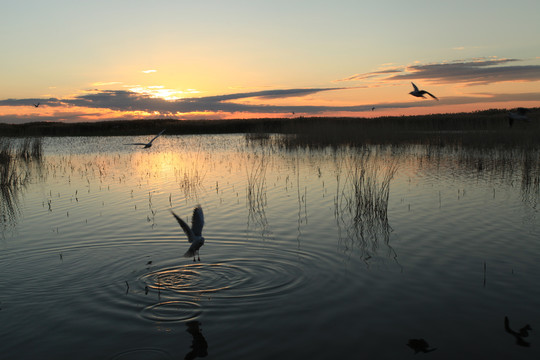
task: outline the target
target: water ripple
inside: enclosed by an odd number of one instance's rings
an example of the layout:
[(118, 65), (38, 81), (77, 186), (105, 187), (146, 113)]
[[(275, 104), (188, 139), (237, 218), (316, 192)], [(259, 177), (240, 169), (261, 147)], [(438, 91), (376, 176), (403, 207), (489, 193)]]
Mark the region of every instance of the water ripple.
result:
[(187, 322), (196, 319), (201, 313), (201, 309), (200, 305), (194, 302), (184, 301), (166, 301), (147, 306), (142, 309), (141, 314), (144, 318), (154, 321), (177, 322)]
[(237, 259), (211, 264), (193, 264), (154, 270), (141, 276), (139, 280), (151, 289), (162, 294), (171, 293), (190, 296), (199, 296), (204, 295), (212, 298), (229, 299), (256, 298), (267, 299), (271, 297), (287, 294), (300, 286), (304, 278), (302, 269), (293, 263), (279, 260), (270, 262), (254, 258), (256, 259)]
[(111, 360), (122, 360), (126, 359), (133, 360), (139, 360), (151, 359), (155, 360), (168, 359), (172, 359), (172, 356), (164, 350), (151, 348), (143, 348), (139, 349), (133, 349), (122, 352), (112, 357)]

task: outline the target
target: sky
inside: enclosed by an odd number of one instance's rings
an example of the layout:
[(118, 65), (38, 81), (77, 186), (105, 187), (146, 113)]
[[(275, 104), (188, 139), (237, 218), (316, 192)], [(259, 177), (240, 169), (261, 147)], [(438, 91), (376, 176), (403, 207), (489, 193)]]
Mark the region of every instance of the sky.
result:
[[(199, 0), (105, 1), (47, 0), (0, 0), (0, 123), (20, 123), (38, 121), (82, 122), (89, 121), (169, 118), (180, 119), (213, 119), (318, 116), (365, 116), (406, 115), (474, 111), (493, 108), (540, 107), (540, 0), (415, 1), (385, 0), (366, 2), (355, 0)], [(440, 99), (413, 97), (411, 81)]]

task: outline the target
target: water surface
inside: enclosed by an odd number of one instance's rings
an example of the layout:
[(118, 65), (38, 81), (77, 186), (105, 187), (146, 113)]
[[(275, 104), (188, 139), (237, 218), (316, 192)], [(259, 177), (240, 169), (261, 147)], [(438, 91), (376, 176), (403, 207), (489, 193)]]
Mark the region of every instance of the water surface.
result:
[[(43, 162), (28, 167), (29, 183), (4, 195), (0, 247), (0, 351), (6, 359), (62, 358), (83, 359), (168, 359), (206, 357), (214, 359), (327, 359), (340, 358), (403, 359), (425, 356), (441, 359), (512, 358), (536, 358), (540, 355), (539, 266), (538, 164), (513, 151), (483, 152), (418, 147), (394, 148), (283, 150), (269, 143), (247, 143), (241, 135), (216, 136), (163, 136), (148, 150), (121, 145), (146, 138), (45, 138)], [(201, 262), (181, 257), (189, 246), (170, 209), (189, 222), (194, 205), (201, 204), (205, 213), (205, 244), (200, 251)], [(424, 338), (435, 351), (417, 355), (407, 344), (410, 339)], [(504, 316), (515, 333), (529, 323), (533, 330), (527, 338), (505, 331)], [(385, 177), (391, 176), (387, 200), (380, 201)]]

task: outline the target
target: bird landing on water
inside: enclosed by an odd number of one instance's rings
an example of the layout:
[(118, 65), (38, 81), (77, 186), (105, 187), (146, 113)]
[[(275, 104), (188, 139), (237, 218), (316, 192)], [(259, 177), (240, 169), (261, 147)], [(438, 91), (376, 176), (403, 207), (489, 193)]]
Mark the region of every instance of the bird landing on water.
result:
[(188, 238), (188, 241), (191, 245), (183, 256), (186, 257), (193, 257), (193, 261), (195, 261), (195, 255), (197, 255), (198, 261), (200, 261), (199, 250), (204, 244), (205, 239), (202, 235), (202, 231), (204, 224), (204, 216), (202, 208), (199, 204), (193, 210), (192, 222), (191, 227), (177, 215), (171, 210), (172, 215), (174, 216)]

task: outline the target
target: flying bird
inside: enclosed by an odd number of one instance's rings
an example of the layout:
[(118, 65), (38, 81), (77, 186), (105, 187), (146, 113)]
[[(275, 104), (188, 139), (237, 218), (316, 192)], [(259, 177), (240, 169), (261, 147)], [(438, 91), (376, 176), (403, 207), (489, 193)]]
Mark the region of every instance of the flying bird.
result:
[(37, 108), (38, 106), (39, 108), (40, 102), (32, 104)]
[(431, 97), (436, 100), (440, 100), (437, 97), (430, 93), (424, 90), (419, 90), (417, 86), (413, 83), (411, 82), (412, 85), (414, 89), (414, 90), (408, 93), (412, 95), (412, 96), (425, 98), (425, 94), (429, 95)]
[(522, 120), (530, 123), (530, 119), (525, 115), (528, 111), (528, 109), (520, 107), (518, 108), (517, 108), (515, 112), (509, 112), (508, 114), (509, 126), (512, 127), (515, 120)]
[(165, 132), (165, 129), (162, 130), (162, 131), (147, 143), (128, 143), (123, 145), (142, 145), (144, 149), (145, 148), (150, 148), (152, 145), (153, 141)]
[(199, 250), (203, 245), (205, 240), (202, 235), (202, 231), (204, 224), (204, 216), (202, 208), (199, 204), (194, 208), (193, 212), (191, 228), (177, 215), (171, 210), (172, 215), (175, 217), (181, 227), (188, 238), (188, 242), (192, 244), (183, 256), (186, 257), (193, 257), (193, 261), (195, 261), (195, 253), (198, 257), (198, 261), (200, 261)]

